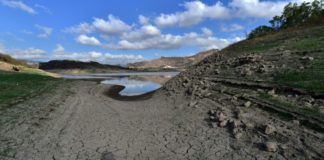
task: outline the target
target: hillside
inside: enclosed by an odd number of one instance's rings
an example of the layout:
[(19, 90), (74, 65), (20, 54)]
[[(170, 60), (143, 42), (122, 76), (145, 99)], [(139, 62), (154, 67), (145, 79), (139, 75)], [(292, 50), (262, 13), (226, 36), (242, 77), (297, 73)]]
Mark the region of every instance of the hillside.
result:
[(27, 73), (43, 75), (54, 77), (58, 77), (58, 75), (51, 73), (47, 72), (37, 68), (36, 66), (27, 64), (27, 62), (22, 60), (19, 60), (15, 59), (8, 55), (4, 54), (0, 54), (0, 71), (5, 71), (16, 72)]
[[(230, 46), (198, 63), (167, 83), (164, 88), (170, 97), (186, 96), (188, 100), (188, 109), (199, 110), (205, 115), (207, 124), (216, 130), (225, 130), (237, 140), (235, 144), (251, 150), (259, 149), (276, 153), (271, 156), (290, 159), (296, 156), (308, 159), (321, 159), (323, 155), (324, 110), (324, 25), (314, 27), (286, 29), (275, 33), (237, 43)], [(256, 156), (257, 152), (249, 151)], [(258, 145), (253, 147), (252, 143)], [(295, 141), (302, 141), (301, 144)]]
[(101, 64), (97, 62), (86, 62), (67, 60), (52, 60), (52, 61), (41, 63), (39, 64), (39, 68), (45, 70), (52, 72), (65, 73), (73, 73), (77, 74), (82, 73), (92, 73), (109, 72), (113, 72), (126, 71), (129, 69), (119, 66), (111, 65)]
[(183, 69), (189, 66), (193, 65), (197, 63), (203, 59), (218, 51), (219, 50), (212, 50), (205, 52), (201, 52), (195, 55), (187, 57), (161, 57), (161, 58), (149, 61), (146, 61), (129, 64), (128, 65), (129, 68), (142, 69), (158, 69), (162, 70), (163, 69)]

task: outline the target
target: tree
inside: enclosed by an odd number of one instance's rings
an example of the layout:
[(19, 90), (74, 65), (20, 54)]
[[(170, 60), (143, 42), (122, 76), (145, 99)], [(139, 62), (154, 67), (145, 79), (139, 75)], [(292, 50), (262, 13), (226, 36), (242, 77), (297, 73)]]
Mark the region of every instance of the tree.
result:
[(257, 37), (262, 36), (269, 33), (274, 31), (275, 30), (271, 27), (263, 25), (264, 26), (260, 26), (253, 30), (252, 30), (248, 36), (248, 39), (251, 39)]
[(269, 22), (271, 25), (271, 27), (265, 26), (260, 26), (253, 30), (248, 36), (249, 39), (260, 36), (264, 35), (271, 32), (285, 28), (298, 27), (308, 25), (320, 24), (324, 24), (324, 0), (315, 0), (311, 3), (307, 2), (303, 2), (303, 3), (299, 5), (296, 3), (290, 3), (284, 7), (284, 9), (282, 13), (282, 15), (278, 16), (278, 15), (273, 17)]
[(268, 22), (271, 24), (272, 28), (276, 30), (280, 28), (282, 27), (280, 26), (282, 26), (284, 21), (283, 20), (281, 16), (274, 16), (276, 17), (272, 17), (274, 18)]

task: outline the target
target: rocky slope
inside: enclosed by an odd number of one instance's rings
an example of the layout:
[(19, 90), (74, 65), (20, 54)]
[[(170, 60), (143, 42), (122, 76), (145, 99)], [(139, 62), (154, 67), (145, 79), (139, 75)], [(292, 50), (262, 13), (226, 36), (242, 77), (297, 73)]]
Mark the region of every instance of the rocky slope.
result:
[(195, 55), (187, 57), (162, 57), (159, 59), (152, 60), (150, 61), (146, 61), (129, 64), (128, 63), (128, 67), (138, 69), (183, 69), (187, 67), (195, 64), (199, 62), (205, 58), (218, 51), (219, 50), (209, 50), (211, 51), (201, 52)]
[[(324, 125), (324, 91), (323, 80), (324, 74), (323, 70), (324, 62), (324, 26), (303, 29), (292, 29), (286, 30), (266, 36), (240, 42), (210, 56), (173, 79), (165, 85), (164, 90), (171, 97), (185, 96), (188, 100), (188, 108), (204, 110), (206, 123), (213, 129), (227, 131), (235, 141), (233, 141), (233, 146), (242, 146), (235, 149), (242, 151), (242, 157), (247, 149), (259, 149), (260, 153), (273, 152), (269, 158), (280, 159), (323, 159)], [(255, 155), (258, 160), (257, 153), (250, 153)]]

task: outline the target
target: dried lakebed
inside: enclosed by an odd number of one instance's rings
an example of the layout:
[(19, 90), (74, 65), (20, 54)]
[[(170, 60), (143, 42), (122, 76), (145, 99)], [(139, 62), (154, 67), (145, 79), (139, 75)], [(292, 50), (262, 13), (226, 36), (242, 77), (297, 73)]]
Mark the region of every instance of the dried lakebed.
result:
[(119, 92), (117, 93), (121, 96), (139, 96), (147, 93), (152, 92), (158, 89), (167, 81), (178, 74), (180, 73), (178, 72), (129, 72), (127, 73), (112, 73), (81, 75), (63, 75), (64, 78), (71, 79), (87, 79), (100, 80), (102, 84), (113, 85), (124, 86), (122, 87), (117, 87), (121, 89), (119, 90), (113, 90)]
[[(117, 91), (122, 88), (90, 81), (77, 80), (62, 84), (53, 92), (44, 94), (16, 105), (5, 111), (1, 111), (0, 116), (6, 118), (0, 129), (0, 159), (8, 160), (43, 159), (58, 159), (62, 160), (81, 159), (123, 160), (128, 159), (208, 159), (323, 159), (323, 134), (315, 132), (300, 125), (294, 121), (284, 121), (276, 116), (257, 107), (255, 103), (247, 104), (245, 100), (217, 91), (225, 86), (220, 85), (214, 88), (212, 82), (209, 93), (196, 90), (201, 96), (194, 98), (166, 90), (163, 88), (138, 101), (122, 101), (106, 96), (111, 91)], [(211, 127), (210, 118), (220, 123)], [(241, 88), (240, 92), (248, 92)], [(208, 96), (210, 92), (214, 96)], [(226, 120), (227, 124), (221, 123)]]

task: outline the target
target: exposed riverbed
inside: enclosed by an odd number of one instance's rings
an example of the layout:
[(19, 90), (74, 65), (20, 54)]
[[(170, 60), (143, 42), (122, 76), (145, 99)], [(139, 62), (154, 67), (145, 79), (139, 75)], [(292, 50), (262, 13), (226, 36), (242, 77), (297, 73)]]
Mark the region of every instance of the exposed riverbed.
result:
[(178, 72), (131, 72), (127, 73), (102, 73), (98, 74), (76, 75), (63, 75), (64, 78), (71, 79), (92, 79), (101, 80), (102, 85), (103, 84), (124, 86), (125, 88), (119, 92), (120, 95), (125, 96), (134, 96), (144, 94), (158, 89), (167, 81), (178, 74)]

